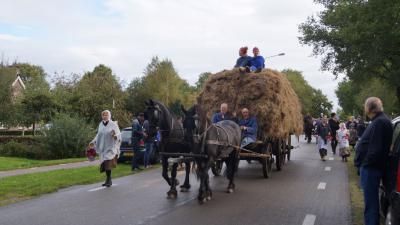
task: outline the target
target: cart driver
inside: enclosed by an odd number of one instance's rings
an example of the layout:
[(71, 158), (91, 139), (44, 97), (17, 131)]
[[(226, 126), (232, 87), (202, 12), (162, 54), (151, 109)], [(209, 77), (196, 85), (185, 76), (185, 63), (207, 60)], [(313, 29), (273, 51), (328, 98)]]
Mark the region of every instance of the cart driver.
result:
[(239, 125), (241, 129), (242, 133), (242, 138), (241, 147), (243, 147), (251, 143), (256, 141), (257, 135), (257, 131), (258, 127), (256, 118), (254, 116), (250, 116), (250, 112), (247, 108), (243, 108), (241, 112), (242, 114), (242, 119), (239, 121)]
[(234, 113), (230, 113), (228, 110), (228, 104), (226, 103), (222, 103), (220, 107), (220, 112), (214, 114), (212, 118), (212, 123), (217, 123), (224, 120), (229, 120), (233, 121), (237, 123), (236, 115), (235, 111)]

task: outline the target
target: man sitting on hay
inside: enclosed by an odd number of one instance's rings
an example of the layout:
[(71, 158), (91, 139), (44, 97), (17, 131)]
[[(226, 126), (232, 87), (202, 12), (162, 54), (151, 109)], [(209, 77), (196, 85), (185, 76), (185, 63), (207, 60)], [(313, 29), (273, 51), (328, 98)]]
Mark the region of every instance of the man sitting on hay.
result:
[(228, 104), (226, 103), (222, 103), (220, 107), (220, 112), (215, 113), (212, 118), (212, 123), (217, 123), (224, 120), (229, 120), (233, 121), (237, 123), (236, 114), (234, 113), (231, 114), (228, 110)]

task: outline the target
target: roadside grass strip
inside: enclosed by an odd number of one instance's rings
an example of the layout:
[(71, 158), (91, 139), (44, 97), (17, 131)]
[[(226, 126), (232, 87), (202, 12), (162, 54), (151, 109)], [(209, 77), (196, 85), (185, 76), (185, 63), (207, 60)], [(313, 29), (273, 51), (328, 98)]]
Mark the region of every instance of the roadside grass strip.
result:
[(363, 225), (363, 219), (364, 203), (362, 190), (359, 184), (360, 177), (357, 174), (357, 169), (354, 165), (353, 161), (354, 157), (354, 151), (353, 153), (348, 159), (347, 165), (348, 173), (349, 187), (351, 203), (352, 225)]
[[(99, 166), (88, 166), (86, 167), (71, 169), (64, 169), (28, 174), (0, 178), (0, 206), (2, 206), (28, 199), (48, 193), (56, 192), (57, 190), (75, 185), (80, 185), (96, 183), (105, 180), (105, 174), (99, 172)], [(142, 171), (132, 173), (130, 164), (118, 164), (117, 168), (113, 170), (112, 175), (113, 178), (129, 175), (141, 172)], [(159, 168), (159, 166), (155, 166), (152, 168)], [(149, 169), (143, 170), (148, 171)]]
[(87, 160), (87, 158), (74, 158), (55, 160), (38, 160), (22, 158), (14, 157), (0, 157), (0, 171), (4, 171), (20, 169), (34, 168), (38, 167), (55, 165), (71, 163), (77, 162), (81, 162)]

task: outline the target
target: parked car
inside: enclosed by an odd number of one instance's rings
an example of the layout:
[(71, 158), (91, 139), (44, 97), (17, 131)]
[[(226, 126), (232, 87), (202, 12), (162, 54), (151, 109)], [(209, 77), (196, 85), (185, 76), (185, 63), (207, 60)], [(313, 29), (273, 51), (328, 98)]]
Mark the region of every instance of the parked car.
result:
[(398, 117), (392, 121), (394, 128), (394, 132), (392, 144), (391, 158), (389, 162), (389, 171), (387, 175), (390, 178), (384, 182), (381, 186), (380, 202), (381, 206), (381, 215), (384, 217), (386, 225), (400, 225), (400, 117)]
[[(120, 156), (118, 161), (120, 162), (131, 161), (134, 155), (133, 149), (132, 138), (132, 128), (130, 127), (126, 127), (128, 128), (124, 128), (121, 132), (121, 138), (122, 140), (120, 148)], [(158, 144), (156, 142), (154, 145), (152, 154), (150, 160), (152, 164), (158, 163), (160, 161), (158, 148)], [(141, 141), (140, 145), (140, 149), (139, 153), (140, 155), (139, 159), (139, 163), (143, 163), (144, 156), (145, 150), (145, 146), (143, 141)]]

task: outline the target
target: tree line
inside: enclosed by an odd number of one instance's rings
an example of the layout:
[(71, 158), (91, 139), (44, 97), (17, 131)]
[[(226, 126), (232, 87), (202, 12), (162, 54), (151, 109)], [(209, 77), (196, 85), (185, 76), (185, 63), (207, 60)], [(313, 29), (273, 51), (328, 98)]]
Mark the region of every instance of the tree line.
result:
[[(49, 123), (58, 115), (67, 115), (81, 119), (94, 127), (101, 119), (99, 113), (105, 109), (111, 109), (113, 119), (118, 121), (121, 127), (130, 126), (134, 115), (144, 111), (144, 100), (150, 98), (160, 100), (170, 107), (173, 112), (179, 114), (181, 105), (188, 107), (195, 103), (196, 97), (201, 90), (204, 83), (211, 74), (207, 72), (200, 74), (196, 83), (192, 86), (178, 74), (172, 62), (168, 59), (160, 59), (154, 56), (145, 69), (143, 75), (132, 80), (127, 88), (123, 88), (117, 75), (113, 73), (112, 69), (102, 64), (96, 66), (93, 70), (82, 75), (73, 74), (69, 76), (57, 74), (50, 77), (40, 66), (26, 63), (15, 63), (11, 65), (0, 64), (0, 120), (0, 124), (7, 126), (42, 124)], [(322, 92), (310, 86), (299, 71), (291, 70), (284, 70), (299, 98), (303, 107), (303, 113), (317, 116), (322, 112), (328, 114), (332, 109), (332, 104)], [(13, 99), (11, 87), (11, 83), (15, 80), (18, 71), (26, 87), (22, 95), (18, 99)]]
[(323, 56), (322, 69), (332, 71), (337, 77), (342, 74), (346, 76), (339, 84), (336, 93), (344, 113), (350, 115), (363, 115), (363, 103), (368, 96), (376, 96), (381, 98), (386, 112), (393, 116), (400, 114), (400, 20), (399, 12), (400, 1), (386, 0), (370, 0), (366, 1), (354, 0), (315, 0), (316, 3), (321, 5), (325, 8), (315, 16), (311, 16), (299, 27), (302, 34), (300, 38), (301, 43), (312, 46), (314, 55)]

